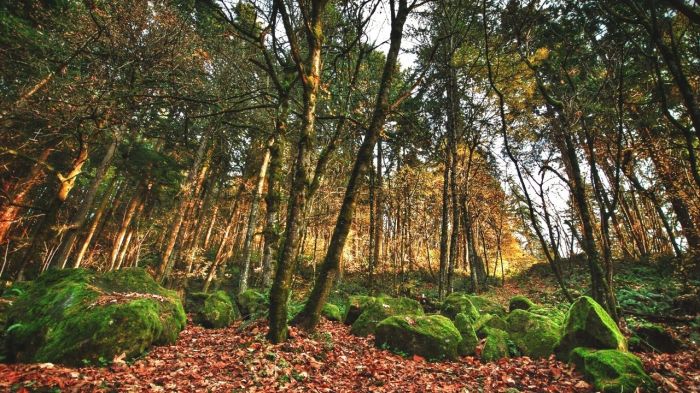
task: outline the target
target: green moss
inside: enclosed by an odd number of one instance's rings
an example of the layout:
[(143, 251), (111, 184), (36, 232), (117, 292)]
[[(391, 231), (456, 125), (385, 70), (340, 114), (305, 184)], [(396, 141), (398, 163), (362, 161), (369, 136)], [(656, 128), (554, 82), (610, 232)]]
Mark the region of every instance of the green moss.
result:
[(367, 303), (363, 312), (352, 325), (351, 330), (352, 334), (360, 336), (366, 336), (374, 333), (376, 327), (379, 322), (391, 316), (398, 315), (423, 315), (424, 313), (420, 303), (412, 299), (402, 297), (398, 298), (382, 297)]
[(440, 315), (419, 316), (413, 315), (400, 315), (386, 318), (376, 326), (375, 346), (384, 347), (400, 353), (420, 355), (430, 360), (453, 359), (458, 358), (458, 346), (462, 338), (452, 321), (445, 317)]
[(441, 313), (451, 319), (454, 320), (457, 314), (462, 313), (466, 315), (471, 321), (476, 321), (479, 316), (479, 312), (470, 299), (469, 295), (462, 293), (456, 292), (449, 295), (442, 304)]
[(507, 316), (507, 330), (511, 339), (523, 355), (529, 356), (535, 358), (545, 358), (551, 355), (558, 344), (559, 338), (559, 326), (554, 323), (545, 317), (531, 313), (521, 309), (516, 309)]
[(463, 313), (459, 313), (455, 318), (455, 322), (454, 323), (462, 338), (462, 340), (458, 346), (458, 351), (460, 355), (472, 355), (475, 353), (479, 340), (471, 321), (467, 315)]
[(348, 304), (345, 315), (343, 319), (345, 324), (352, 325), (362, 313), (365, 309), (368, 304), (373, 302), (377, 299), (374, 297), (362, 295), (356, 295), (348, 297)]
[(253, 289), (249, 289), (238, 295), (237, 300), (238, 305), (241, 315), (245, 318), (249, 318), (255, 315), (267, 312), (269, 306), (269, 302), (267, 298), (264, 294)]
[(494, 328), (506, 331), (508, 326), (506, 321), (502, 318), (500, 316), (488, 314), (482, 314), (479, 318), (474, 324), (474, 328), (476, 332), (477, 336), (482, 338), (486, 336), (485, 328)]
[(558, 356), (564, 360), (568, 360), (568, 356), (573, 348), (580, 347), (585, 347), (599, 349), (616, 349), (625, 351), (627, 348), (626, 340), (613, 320), (597, 302), (591, 298), (586, 296), (582, 296), (573, 303), (566, 317), (559, 346), (556, 351)]
[(142, 269), (127, 269), (103, 275), (82, 269), (50, 270), (30, 284), (8, 311), (8, 324), (13, 326), (7, 331), (6, 343), (9, 360), (24, 362), (49, 362), (80, 365), (84, 359), (94, 361), (100, 358), (109, 359), (124, 352), (129, 357), (137, 356), (153, 344), (173, 343), (186, 323), (186, 315), (176, 294), (161, 287)]
[(489, 314), (496, 315), (501, 317), (505, 317), (506, 313), (506, 309), (500, 304), (496, 302), (490, 300), (482, 296), (470, 295), (469, 297), (472, 303), (477, 309), (481, 314)]
[(342, 321), (342, 314), (340, 309), (337, 305), (329, 303), (325, 303), (322, 309), (321, 314), (327, 319), (331, 321)]
[(216, 291), (212, 293), (195, 293), (188, 295), (188, 306), (193, 315), (193, 321), (207, 328), (221, 328), (229, 326), (239, 315), (237, 308), (228, 295), (223, 291)]
[(650, 391), (654, 388), (651, 380), (644, 370), (641, 361), (634, 355), (629, 353), (611, 349), (601, 350), (580, 347), (573, 350), (570, 355), (571, 361), (590, 383), (594, 386), (595, 390), (610, 393), (634, 392), (639, 387)]
[(557, 308), (547, 307), (542, 307), (536, 306), (527, 310), (531, 313), (545, 317), (549, 318), (553, 322), (561, 326), (563, 325), (566, 317), (566, 313)]
[(528, 310), (536, 305), (527, 297), (520, 295), (518, 295), (511, 298), (509, 302), (509, 312), (519, 309), (524, 310)]
[(498, 360), (502, 358), (507, 358), (509, 353), (508, 348), (508, 333), (499, 329), (487, 328), (487, 334), (485, 343), (481, 355), (481, 360), (484, 362), (489, 362)]

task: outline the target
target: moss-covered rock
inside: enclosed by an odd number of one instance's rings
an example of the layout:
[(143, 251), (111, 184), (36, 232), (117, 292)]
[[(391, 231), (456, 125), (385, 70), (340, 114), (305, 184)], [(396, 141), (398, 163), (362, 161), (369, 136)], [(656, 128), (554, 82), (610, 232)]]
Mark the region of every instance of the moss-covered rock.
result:
[(479, 318), (479, 312), (472, 302), (468, 294), (456, 292), (449, 295), (443, 302), (441, 310), (441, 313), (451, 319), (454, 320), (457, 314), (462, 313), (473, 322)]
[(330, 303), (325, 303), (323, 307), (321, 312), (322, 316), (331, 321), (341, 321), (343, 318), (342, 313), (340, 309), (337, 305)]
[(440, 315), (421, 316), (417, 315), (396, 315), (383, 320), (376, 326), (375, 342), (376, 346), (389, 349), (398, 353), (419, 355), (429, 360), (456, 359), (458, 355), (458, 346), (462, 339), (461, 335), (450, 319)]
[(473, 325), (469, 317), (463, 313), (459, 313), (455, 318), (454, 324), (463, 339), (458, 346), (458, 353), (465, 356), (474, 354), (479, 341)]
[(506, 309), (502, 305), (498, 303), (488, 299), (482, 296), (470, 295), (469, 298), (474, 306), (476, 307), (480, 314), (489, 314), (496, 315), (501, 317), (505, 317), (506, 313)]
[(671, 334), (670, 332), (659, 325), (651, 323), (643, 323), (632, 327), (633, 332), (639, 340), (638, 345), (639, 349), (646, 351), (654, 351), (664, 353), (674, 353), (680, 349), (682, 345), (680, 341)]
[(474, 328), (478, 337), (483, 338), (486, 336), (486, 328), (494, 328), (502, 330), (507, 331), (508, 324), (504, 319), (499, 316), (490, 314), (482, 314), (479, 318), (474, 324)]
[(49, 270), (28, 286), (23, 294), (13, 303), (8, 312), (8, 327), (5, 341), (7, 350), (8, 360), (20, 362), (49, 362), (80, 366), (84, 361), (95, 361), (101, 358), (110, 360), (115, 356), (124, 353), (128, 359), (139, 355), (152, 345), (174, 343), (186, 322), (184, 310), (177, 294), (160, 286), (143, 269), (124, 269), (100, 275), (84, 269)]
[(248, 289), (237, 296), (237, 303), (241, 316), (247, 319), (253, 316), (266, 313), (269, 307), (269, 300), (264, 294), (253, 289)]
[(509, 357), (508, 342), (508, 333), (502, 330), (493, 328), (487, 328), (486, 330), (487, 334), (485, 343), (481, 353), (481, 360), (484, 362), (489, 362)]
[(595, 390), (610, 393), (634, 392), (639, 387), (649, 390), (653, 390), (653, 382), (645, 372), (640, 359), (630, 353), (611, 349), (603, 350), (596, 350), (588, 348), (575, 348), (570, 355), (571, 361), (590, 383), (594, 386)]
[(362, 313), (365, 309), (367, 305), (375, 301), (376, 299), (375, 297), (362, 295), (355, 295), (348, 298), (348, 304), (345, 315), (343, 319), (345, 324), (352, 325)]
[(556, 308), (550, 307), (545, 307), (535, 306), (527, 310), (531, 313), (545, 317), (549, 319), (558, 325), (563, 326), (566, 318), (566, 312)]
[(203, 293), (201, 292), (189, 294), (187, 298), (187, 303), (188, 309), (193, 315), (193, 321), (207, 328), (221, 328), (229, 326), (235, 320), (240, 316), (237, 308), (228, 295), (223, 291), (219, 290), (212, 293)]
[(423, 310), (420, 304), (415, 300), (403, 297), (396, 298), (384, 297), (379, 297), (372, 301), (367, 303), (365, 308), (362, 313), (351, 326), (351, 333), (358, 336), (366, 336), (374, 333), (378, 323), (391, 316), (400, 315), (412, 315), (419, 316), (424, 314)]
[(511, 339), (523, 355), (529, 356), (535, 358), (545, 358), (550, 356), (554, 352), (559, 340), (559, 326), (554, 323), (545, 317), (520, 309), (516, 309), (507, 316), (507, 330)]
[(597, 302), (588, 296), (582, 296), (573, 303), (566, 316), (559, 345), (556, 350), (557, 356), (564, 360), (568, 360), (568, 356), (575, 347), (585, 347), (599, 349), (614, 349), (626, 351), (627, 347), (626, 340), (613, 320)]
[(525, 296), (521, 295), (516, 295), (510, 299), (509, 304), (509, 312), (513, 312), (515, 310), (519, 309), (524, 310), (528, 310), (536, 305), (535, 303)]

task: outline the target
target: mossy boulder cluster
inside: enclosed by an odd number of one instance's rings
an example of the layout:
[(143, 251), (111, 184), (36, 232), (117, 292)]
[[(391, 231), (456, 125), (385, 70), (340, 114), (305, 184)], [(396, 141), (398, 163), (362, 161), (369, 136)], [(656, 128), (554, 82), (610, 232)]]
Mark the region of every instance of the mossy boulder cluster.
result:
[(377, 326), (380, 322), (389, 317), (399, 315), (404, 315), (419, 316), (425, 314), (419, 302), (405, 297), (394, 298), (390, 297), (378, 297), (367, 300), (361, 308), (362, 312), (352, 324), (351, 329), (351, 333), (358, 336), (366, 336), (374, 333)]
[(375, 344), (379, 347), (384, 347), (408, 354), (418, 355), (430, 360), (454, 359), (458, 358), (458, 347), (462, 339), (460, 333), (449, 319), (440, 315), (434, 315), (424, 316), (400, 315), (386, 318), (377, 325), (375, 335)]
[(22, 362), (48, 362), (75, 365), (102, 360), (109, 360), (124, 353), (128, 359), (141, 354), (152, 345), (173, 344), (186, 323), (185, 313), (177, 294), (160, 286), (143, 269), (127, 269), (101, 274), (82, 269), (49, 270), (27, 286), (25, 290), (13, 303), (7, 312), (7, 326), (5, 340), (6, 354), (9, 361)]
[(206, 293), (200, 292), (192, 293), (187, 296), (187, 311), (192, 313), (194, 322), (208, 328), (223, 328), (228, 326), (234, 321), (240, 317), (240, 314), (237, 307), (232, 301), (230, 297), (223, 291), (219, 290), (212, 293)]
[(237, 295), (237, 303), (241, 316), (246, 319), (266, 313), (269, 308), (269, 300), (264, 294), (253, 289), (248, 289)]

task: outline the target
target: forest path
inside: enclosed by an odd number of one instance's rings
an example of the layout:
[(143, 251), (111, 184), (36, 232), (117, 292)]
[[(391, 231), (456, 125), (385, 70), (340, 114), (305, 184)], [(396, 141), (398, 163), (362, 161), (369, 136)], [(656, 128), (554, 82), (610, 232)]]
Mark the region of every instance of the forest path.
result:
[[(280, 391), (303, 392), (504, 392), (511, 388), (511, 392), (589, 392), (591, 388), (571, 367), (553, 359), (535, 360), (523, 357), (483, 363), (472, 357), (465, 357), (456, 362), (430, 363), (419, 357), (405, 358), (374, 347), (372, 339), (350, 336), (348, 327), (339, 323), (323, 322), (318, 333), (309, 335), (292, 328), (291, 339), (286, 343), (271, 346), (264, 338), (267, 328), (261, 320), (244, 327), (240, 322), (226, 329), (208, 330), (191, 324), (182, 332), (176, 345), (156, 347), (144, 357), (128, 364), (117, 359), (107, 367), (68, 368), (50, 364), (0, 364), (0, 391), (121, 392), (276, 392)], [(650, 374), (674, 372), (695, 364), (696, 376), (677, 375), (682, 379), (698, 380), (697, 366), (700, 362), (700, 355), (691, 353), (642, 357)]]

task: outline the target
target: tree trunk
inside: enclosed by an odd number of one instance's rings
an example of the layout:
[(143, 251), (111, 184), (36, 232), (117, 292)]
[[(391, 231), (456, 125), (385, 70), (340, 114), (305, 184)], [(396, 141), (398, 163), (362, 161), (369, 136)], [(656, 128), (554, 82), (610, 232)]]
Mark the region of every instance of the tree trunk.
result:
[(359, 189), (359, 183), (365, 173), (369, 163), (372, 158), (372, 153), (389, 111), (389, 93), (396, 70), (397, 59), (403, 34), (403, 27), (410, 10), (405, 0), (399, 0), (398, 11), (396, 15), (392, 15), (391, 42), (384, 68), (372, 119), (356, 157), (336, 224), (327, 253), (309, 298), (302, 312), (295, 318), (296, 322), (306, 330), (313, 331), (319, 322), (321, 310), (326, 300), (339, 269), (343, 250), (353, 218), (356, 199)]

